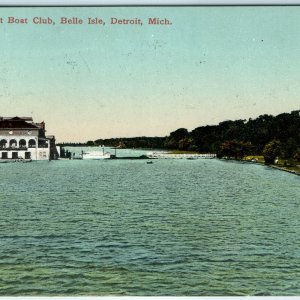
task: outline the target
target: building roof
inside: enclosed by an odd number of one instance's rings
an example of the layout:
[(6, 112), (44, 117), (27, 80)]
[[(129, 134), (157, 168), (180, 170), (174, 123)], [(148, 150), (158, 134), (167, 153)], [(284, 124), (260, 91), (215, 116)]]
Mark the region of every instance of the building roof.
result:
[(18, 117), (13, 117), (15, 118), (0, 120), (0, 129), (39, 129), (39, 127), (27, 122), (22, 119)]
[(33, 121), (32, 117), (6, 117), (0, 116), (0, 120), (7, 120), (14, 119), (16, 118), (21, 119), (25, 121), (29, 121), (33, 122)]

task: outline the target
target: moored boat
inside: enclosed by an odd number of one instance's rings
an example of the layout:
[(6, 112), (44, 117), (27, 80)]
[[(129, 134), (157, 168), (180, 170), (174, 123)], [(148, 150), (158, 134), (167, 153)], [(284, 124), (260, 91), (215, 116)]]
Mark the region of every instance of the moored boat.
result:
[(111, 154), (110, 152), (106, 152), (104, 151), (104, 147), (102, 147), (102, 151), (90, 151), (86, 152), (82, 151), (82, 155), (81, 153), (82, 159), (91, 159), (95, 160), (104, 159), (109, 159), (111, 158)]
[(26, 159), (20, 158), (18, 159), (0, 159), (0, 163), (13, 163), (18, 162), (25, 163), (32, 162), (32, 159)]

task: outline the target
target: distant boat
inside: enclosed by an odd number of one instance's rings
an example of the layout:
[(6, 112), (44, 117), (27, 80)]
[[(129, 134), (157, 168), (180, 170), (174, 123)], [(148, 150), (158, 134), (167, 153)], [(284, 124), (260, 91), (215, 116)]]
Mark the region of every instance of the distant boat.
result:
[(82, 152), (81, 157), (82, 155), (82, 159), (90, 159), (94, 160), (105, 159), (110, 159), (111, 157), (111, 153), (107, 152), (104, 151), (104, 145), (102, 148), (102, 151), (96, 151)]

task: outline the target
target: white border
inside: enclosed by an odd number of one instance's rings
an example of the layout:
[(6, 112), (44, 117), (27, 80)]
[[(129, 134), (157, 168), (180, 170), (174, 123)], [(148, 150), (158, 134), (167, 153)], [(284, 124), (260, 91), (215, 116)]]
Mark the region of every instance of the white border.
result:
[[(300, 5), (300, 0), (0, 0), (0, 6), (60, 6), (118, 6), (151, 6), (174, 5), (186, 6), (191, 5), (217, 6), (218, 5), (224, 6), (229, 5), (236, 5), (240, 6), (251, 5)], [(192, 297), (183, 296), (181, 297), (157, 297), (119, 296), (72, 296), (62, 297), (56, 296), (50, 297), (46, 296), (1, 296), (0, 300), (35, 300), (39, 299), (48, 300), (94, 300), (115, 300), (119, 299), (124, 300), (133, 300), (131, 299), (140, 300), (176, 300), (180, 299), (191, 300), (227, 300), (231, 299), (238, 300), (252, 299), (259, 300), (293, 300), (300, 299), (300, 296), (256, 296), (246, 297), (232, 296), (214, 297), (216, 296)]]
[(300, 5), (300, 0), (237, 0), (0, 0), (0, 6), (99, 6), (104, 5), (108, 6), (133, 5), (139, 6), (160, 5)]

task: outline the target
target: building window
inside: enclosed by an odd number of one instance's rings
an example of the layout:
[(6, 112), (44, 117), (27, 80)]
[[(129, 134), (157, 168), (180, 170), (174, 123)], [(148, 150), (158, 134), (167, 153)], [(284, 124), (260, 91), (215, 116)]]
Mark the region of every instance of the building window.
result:
[(18, 159), (18, 152), (12, 152), (12, 159)]
[(31, 152), (25, 152), (25, 159), (31, 159)]
[(29, 142), (29, 148), (35, 148), (36, 146), (36, 141), (34, 139), (30, 139)]
[(38, 148), (48, 148), (48, 144), (44, 141), (43, 140), (39, 140), (38, 143)]
[(11, 148), (16, 148), (17, 146), (17, 141), (15, 139), (11, 139), (13, 140), (10, 140), (9, 144)]
[(26, 140), (22, 139), (19, 141), (19, 148), (26, 148)]
[(47, 159), (47, 152), (42, 151), (40, 152), (39, 153), (39, 158), (42, 159)]
[(7, 159), (8, 157), (8, 153), (6, 152), (2, 152), (2, 154), (1, 158), (3, 159)]
[(0, 147), (1, 149), (6, 148), (7, 140), (3, 139), (0, 141)]

